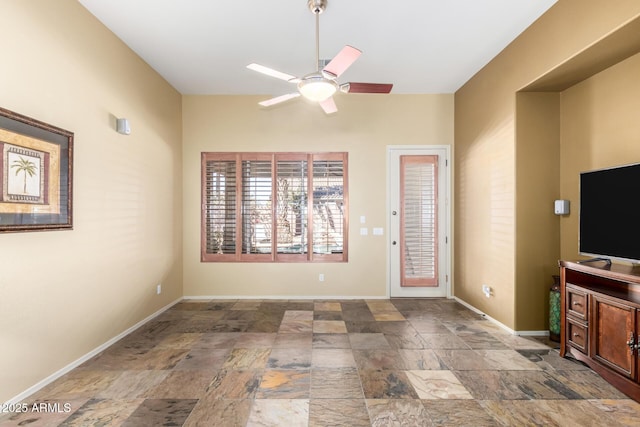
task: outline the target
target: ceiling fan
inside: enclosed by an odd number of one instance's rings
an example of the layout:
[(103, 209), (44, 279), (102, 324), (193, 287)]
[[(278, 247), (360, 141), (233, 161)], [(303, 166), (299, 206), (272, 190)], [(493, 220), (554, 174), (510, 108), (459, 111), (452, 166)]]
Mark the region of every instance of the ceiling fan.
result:
[(331, 60), (321, 69), (321, 63), (319, 59), (319, 16), (326, 8), (327, 0), (308, 0), (309, 8), (316, 18), (316, 61), (317, 67), (315, 71), (300, 78), (255, 63), (249, 64), (247, 68), (297, 85), (298, 92), (291, 93), (279, 96), (260, 102), (258, 104), (267, 107), (301, 96), (311, 101), (317, 102), (327, 115), (336, 112), (337, 108), (332, 96), (338, 91), (345, 93), (358, 93), (389, 94), (392, 88), (393, 84), (370, 83), (350, 82), (339, 84), (336, 79), (345, 72), (358, 58), (362, 52), (354, 47), (347, 45)]

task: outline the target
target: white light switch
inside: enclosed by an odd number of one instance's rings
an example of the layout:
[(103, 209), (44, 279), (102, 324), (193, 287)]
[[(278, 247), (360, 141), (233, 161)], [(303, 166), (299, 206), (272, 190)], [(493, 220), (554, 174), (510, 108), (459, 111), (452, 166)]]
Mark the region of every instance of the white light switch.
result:
[(362, 228), (360, 228), (360, 235), (364, 236), (368, 235), (368, 228), (364, 227)]
[(366, 217), (364, 216), (360, 216), (360, 222), (361, 224), (365, 224), (366, 222)]
[(383, 228), (379, 227), (374, 227), (373, 230), (373, 235), (377, 235), (380, 236), (384, 234)]

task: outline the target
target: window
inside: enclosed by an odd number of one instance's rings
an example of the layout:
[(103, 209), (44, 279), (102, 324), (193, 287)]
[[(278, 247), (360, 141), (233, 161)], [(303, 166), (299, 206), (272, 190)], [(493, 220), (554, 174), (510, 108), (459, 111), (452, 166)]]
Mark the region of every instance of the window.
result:
[(347, 174), (347, 153), (202, 153), (202, 191), (201, 260), (207, 262), (246, 262), (347, 261), (348, 209)]

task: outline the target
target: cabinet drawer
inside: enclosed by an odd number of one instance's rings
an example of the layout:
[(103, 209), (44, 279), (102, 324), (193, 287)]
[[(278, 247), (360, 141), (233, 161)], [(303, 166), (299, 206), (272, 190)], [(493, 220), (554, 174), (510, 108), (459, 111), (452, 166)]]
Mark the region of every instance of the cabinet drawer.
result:
[(588, 329), (586, 325), (582, 323), (574, 321), (573, 319), (567, 318), (566, 320), (567, 332), (566, 330), (567, 335), (566, 338), (568, 343), (582, 352), (587, 354), (588, 335)]
[(587, 307), (588, 300), (587, 295), (583, 292), (567, 287), (566, 290), (566, 310), (567, 314), (579, 319), (586, 321), (588, 312)]

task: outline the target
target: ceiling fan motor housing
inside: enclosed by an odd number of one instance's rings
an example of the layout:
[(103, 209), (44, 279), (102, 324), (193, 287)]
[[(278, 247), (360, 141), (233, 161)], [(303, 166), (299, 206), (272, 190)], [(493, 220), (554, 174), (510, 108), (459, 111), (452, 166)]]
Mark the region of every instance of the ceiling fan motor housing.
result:
[(327, 0), (308, 0), (308, 5), (311, 12), (317, 15), (317, 14), (321, 14), (326, 8), (327, 4)]

